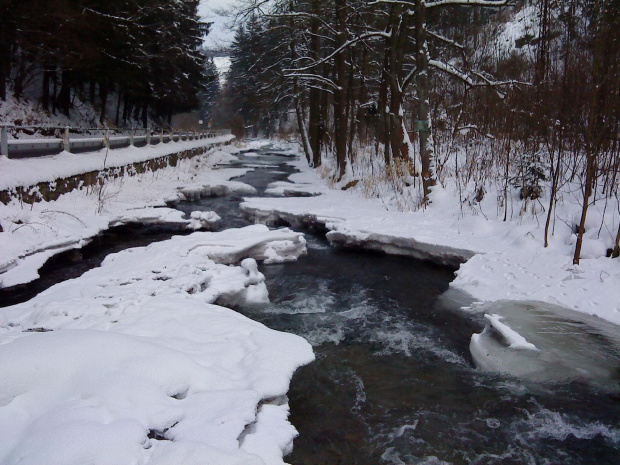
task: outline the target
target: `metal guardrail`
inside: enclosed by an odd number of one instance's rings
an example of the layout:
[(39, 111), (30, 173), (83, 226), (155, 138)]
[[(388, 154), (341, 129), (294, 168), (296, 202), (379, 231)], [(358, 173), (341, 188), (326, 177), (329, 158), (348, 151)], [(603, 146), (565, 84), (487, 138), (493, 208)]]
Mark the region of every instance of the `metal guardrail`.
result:
[[(82, 153), (96, 151), (106, 147), (112, 149), (131, 147), (143, 147), (172, 142), (213, 138), (232, 133), (229, 129), (221, 130), (186, 132), (161, 129), (134, 129), (130, 130), (114, 128), (88, 128), (45, 126), (18, 126), (7, 124), (0, 124), (0, 154), (12, 158), (20, 158), (58, 154), (63, 151), (74, 153)], [(54, 137), (15, 139), (8, 139), (9, 131), (41, 131), (56, 135)], [(72, 137), (71, 133), (77, 134), (81, 133), (84, 137)], [(93, 136), (93, 133), (101, 132), (101, 136)]]

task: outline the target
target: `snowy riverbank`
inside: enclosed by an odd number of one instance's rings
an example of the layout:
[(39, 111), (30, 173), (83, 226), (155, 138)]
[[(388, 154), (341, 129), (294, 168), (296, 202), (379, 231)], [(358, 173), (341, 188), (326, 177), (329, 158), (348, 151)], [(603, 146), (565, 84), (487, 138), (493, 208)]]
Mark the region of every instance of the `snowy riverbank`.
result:
[[(263, 275), (257, 271), (255, 259), (271, 261), (293, 260), (306, 251), (303, 235), (286, 230), (271, 231), (260, 225), (216, 233), (198, 233), (110, 255), (99, 268), (54, 286), (28, 302), (1, 310), (0, 317), (0, 422), (0, 462), (37, 464), (204, 463), (206, 456), (212, 464), (279, 464), (296, 436), (296, 430), (288, 421), (287, 389), (294, 370), (315, 358), (309, 344), (300, 337), (275, 331), (214, 303), (264, 302), (268, 297)], [(240, 266), (224, 265), (240, 262)]]
[[(485, 302), (503, 300), (537, 300), (562, 306), (620, 324), (620, 259), (605, 258), (605, 240), (600, 238), (601, 216), (597, 205), (591, 206), (580, 266), (572, 265), (575, 235), (571, 227), (572, 218), (579, 213), (579, 204), (566, 201), (559, 208), (558, 220), (548, 248), (543, 247), (544, 221), (528, 211), (504, 223), (501, 212), (485, 215), (483, 204), (465, 214), (459, 206), (457, 193), (435, 188), (430, 208), (413, 212), (390, 211), (380, 199), (363, 197), (358, 189), (329, 189), (327, 183), (301, 159), (293, 163), (302, 172), (292, 176), (290, 185), (279, 183), (271, 192), (296, 191), (295, 197), (247, 199), (241, 207), (261, 220), (281, 218), (292, 224), (320, 225), (328, 230), (327, 237), (332, 242), (347, 246), (362, 247), (449, 263), (466, 262), (461, 265), (451, 286), (470, 294), (474, 299)], [(299, 197), (303, 192), (312, 193), (310, 197)]]
[[(185, 218), (182, 212), (166, 207), (166, 203), (208, 195), (231, 192), (250, 193), (255, 192), (253, 187), (229, 179), (244, 173), (248, 170), (227, 168), (225, 164), (238, 159), (230, 154), (237, 150), (233, 147), (226, 147), (226, 151), (213, 150), (202, 156), (178, 161), (177, 166), (115, 179), (107, 179), (103, 185), (75, 190), (62, 195), (56, 201), (40, 202), (30, 205), (15, 200), (7, 205), (0, 204), (0, 223), (4, 232), (0, 234), (0, 288), (30, 282), (38, 277), (38, 270), (49, 257), (64, 250), (81, 247), (91, 238), (109, 227), (129, 223), (172, 223), (180, 228), (197, 229), (203, 227), (209, 228), (209, 222), (216, 222), (218, 218)], [(10, 170), (2, 175), (5, 184), (28, 186), (37, 174), (37, 180), (52, 181), (63, 169), (65, 158), (74, 157), (71, 174), (86, 172), (91, 169), (92, 160), (87, 157), (67, 154), (59, 156), (20, 160), (7, 160), (3, 156), (0, 165), (5, 167), (10, 166)], [(56, 169), (49, 167), (58, 161), (61, 166)], [(132, 149), (142, 154), (150, 151), (139, 149)]]
[[(295, 369), (314, 360), (312, 348), (303, 338), (269, 329), (222, 306), (268, 301), (268, 291), (255, 261), (280, 262), (296, 259), (306, 251), (304, 235), (285, 229), (271, 231), (261, 224), (217, 233), (199, 232), (109, 255), (101, 265), (76, 278), (57, 284), (25, 303), (4, 308), (0, 314), (0, 450), (0, 463), (57, 463), (203, 463), (206, 456), (212, 464), (280, 464), (298, 432), (288, 421), (286, 392)], [(256, 192), (252, 186), (229, 180), (249, 170), (229, 166), (239, 149), (228, 147), (190, 159), (180, 160), (176, 166), (105, 182), (103, 192), (84, 188), (61, 195), (56, 201), (27, 205), (16, 202), (0, 206), (2, 284), (26, 283), (38, 277), (38, 270), (48, 257), (66, 248), (77, 248), (108, 227), (126, 223), (172, 223), (184, 229), (208, 228), (220, 219), (212, 212), (196, 212), (186, 219), (182, 212), (164, 206), (168, 203), (205, 196)], [(30, 170), (32, 161), (22, 166)]]
[[(526, 212), (504, 223), (501, 214), (482, 204), (465, 212), (459, 206), (456, 193), (436, 188), (430, 208), (414, 212), (401, 212), (388, 209), (385, 202), (376, 198), (364, 198), (356, 187), (345, 191), (333, 189), (300, 159), (289, 162), (302, 172), (292, 176), (290, 183), (274, 183), (268, 193), (290, 196), (281, 198), (248, 199), (242, 207), (262, 220), (279, 216), (293, 224), (319, 224), (329, 230), (328, 237), (333, 243), (384, 250), (390, 253), (411, 255), (457, 266), (462, 262), (452, 287), (467, 292), (478, 301), (515, 300), (537, 300), (563, 306), (620, 324), (620, 295), (613, 290), (620, 287), (620, 261), (605, 257), (605, 241), (600, 237), (608, 232), (597, 205), (591, 206), (580, 266), (573, 266), (572, 259), (575, 237), (571, 225), (579, 210), (579, 205), (566, 199), (560, 207), (549, 248), (543, 248), (543, 222), (538, 215)], [(112, 225), (130, 222), (170, 222), (196, 228), (207, 224), (182, 216), (179, 211), (163, 208), (168, 201), (226, 192), (253, 192), (253, 187), (229, 180), (248, 169), (222, 168), (221, 164), (236, 160), (230, 154), (239, 149), (229, 148), (190, 160), (181, 160), (177, 166), (108, 182), (102, 195), (91, 189), (71, 192), (52, 202), (41, 202), (32, 206), (15, 203), (0, 207), (0, 221), (6, 234), (1, 234), (0, 285), (9, 286), (36, 279), (38, 268), (53, 254), (68, 248), (80, 247), (84, 241)]]

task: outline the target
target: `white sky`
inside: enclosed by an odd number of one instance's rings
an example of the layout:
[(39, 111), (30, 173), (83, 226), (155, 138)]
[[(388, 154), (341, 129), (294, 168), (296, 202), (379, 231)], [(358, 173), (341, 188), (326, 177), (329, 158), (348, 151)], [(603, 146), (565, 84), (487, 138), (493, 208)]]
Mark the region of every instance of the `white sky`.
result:
[(205, 45), (210, 48), (226, 47), (233, 41), (234, 33), (227, 27), (230, 23), (232, 19), (225, 17), (225, 10), (230, 10), (237, 0), (202, 0), (199, 7), (199, 15), (206, 21), (215, 23), (211, 26), (211, 31), (207, 37)]

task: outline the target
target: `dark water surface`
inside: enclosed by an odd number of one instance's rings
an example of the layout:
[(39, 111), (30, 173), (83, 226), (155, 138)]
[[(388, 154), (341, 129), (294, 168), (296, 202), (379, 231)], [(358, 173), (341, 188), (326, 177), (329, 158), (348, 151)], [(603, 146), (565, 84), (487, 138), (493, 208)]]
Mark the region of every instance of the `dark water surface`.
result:
[[(379, 464), (620, 464), (620, 397), (583, 383), (543, 384), (482, 372), (474, 368), (469, 350), (470, 336), (484, 327), (481, 316), (466, 313), (438, 298), (453, 279), (454, 270), (407, 258), (334, 249), (323, 238), (306, 234), (309, 254), (292, 263), (262, 266), (272, 303), (236, 309), (270, 327), (304, 336), (313, 345), (318, 360), (295, 373), (289, 393), (292, 422), (300, 433), (286, 462), (297, 465)], [(268, 171), (258, 170), (238, 180), (263, 187)], [(207, 210), (210, 201), (202, 201)]]
[(28, 283), (0, 289), (0, 307), (5, 307), (28, 301), (44, 290), (60, 282), (78, 277), (87, 271), (100, 265), (107, 255), (118, 252), (127, 248), (145, 246), (151, 243), (169, 239), (174, 235), (188, 234), (194, 231), (182, 229), (173, 225), (152, 225), (128, 224), (109, 229), (96, 236), (85, 246), (79, 249), (72, 249), (53, 256), (39, 270), (40, 278)]
[[(534, 383), (475, 370), (469, 351), (470, 336), (484, 327), (482, 316), (460, 311), (439, 298), (452, 280), (454, 270), (406, 258), (334, 249), (322, 237), (307, 234), (308, 255), (292, 263), (262, 266), (272, 303), (238, 308), (240, 312), (273, 328), (301, 335), (313, 345), (318, 360), (296, 372), (289, 393), (292, 422), (301, 434), (285, 462), (297, 465), (390, 464), (620, 464), (620, 399), (617, 395), (580, 382), (554, 384)], [(237, 179), (257, 187), (260, 195), (271, 181), (284, 180), (293, 170), (285, 165), (283, 157), (263, 151), (260, 158), (241, 156), (242, 163), (265, 165)], [(240, 195), (179, 204), (179, 210), (215, 210), (223, 219), (223, 228), (246, 226), (249, 222), (238, 208)], [(99, 251), (104, 255), (116, 250), (107, 247)]]

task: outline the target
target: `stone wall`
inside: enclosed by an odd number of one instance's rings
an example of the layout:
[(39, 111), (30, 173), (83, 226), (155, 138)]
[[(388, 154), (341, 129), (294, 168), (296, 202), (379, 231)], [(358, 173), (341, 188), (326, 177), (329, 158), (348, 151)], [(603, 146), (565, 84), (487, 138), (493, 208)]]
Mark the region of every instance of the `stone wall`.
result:
[(88, 172), (52, 181), (42, 182), (32, 186), (21, 186), (0, 191), (0, 202), (7, 205), (11, 200), (16, 199), (21, 202), (30, 204), (41, 201), (54, 201), (61, 195), (77, 188), (92, 186), (98, 183), (102, 183), (106, 178), (117, 178), (121, 176), (131, 176), (149, 171), (155, 171), (170, 166), (175, 167), (179, 160), (194, 157), (205, 153), (212, 148), (230, 144), (233, 140), (229, 141), (170, 154), (142, 162), (133, 163), (123, 166)]

